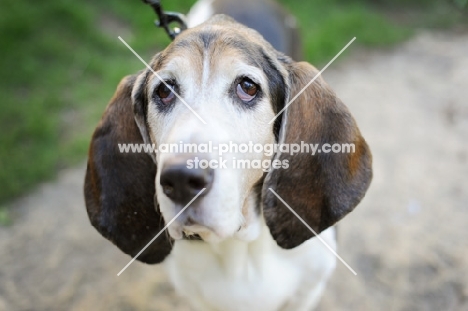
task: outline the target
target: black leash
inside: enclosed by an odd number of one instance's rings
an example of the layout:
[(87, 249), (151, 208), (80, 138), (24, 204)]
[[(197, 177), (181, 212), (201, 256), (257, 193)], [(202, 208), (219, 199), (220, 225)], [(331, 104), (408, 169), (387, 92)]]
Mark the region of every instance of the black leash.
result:
[[(185, 16), (183, 14), (175, 12), (165, 12), (162, 7), (160, 1), (162, 0), (143, 0), (143, 2), (150, 5), (153, 9), (157, 15), (159, 19), (155, 21), (155, 25), (159, 28), (163, 28), (172, 40), (179, 34), (183, 31), (187, 29), (187, 24)], [(170, 23), (174, 23), (178, 24), (178, 27), (170, 28)]]

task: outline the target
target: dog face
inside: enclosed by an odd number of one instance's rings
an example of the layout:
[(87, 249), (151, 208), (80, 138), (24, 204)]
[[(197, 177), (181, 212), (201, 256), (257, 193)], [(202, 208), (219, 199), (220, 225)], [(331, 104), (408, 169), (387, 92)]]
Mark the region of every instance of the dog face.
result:
[[(250, 241), (257, 237), (264, 219), (278, 245), (284, 248), (294, 248), (314, 235), (268, 190), (273, 189), (317, 232), (325, 230), (353, 209), (362, 198), (371, 180), (371, 154), (350, 113), (320, 77), (308, 87), (273, 123), (269, 123), (279, 111), (314, 78), (318, 71), (308, 63), (297, 63), (273, 49), (258, 33), (237, 23), (226, 16), (218, 15), (198, 27), (185, 31), (166, 49), (154, 57), (148, 69), (122, 83), (96, 131), (91, 144), (85, 187), (86, 202), (91, 221), (100, 232), (127, 253), (134, 255), (136, 247), (149, 240), (167, 223), (175, 219), (168, 228), (171, 239), (181, 239), (185, 235), (196, 234), (209, 243), (232, 237)], [(270, 157), (263, 153), (230, 151), (222, 155), (228, 167), (216, 169), (189, 167), (189, 162), (199, 158), (208, 161), (219, 160), (219, 150), (208, 152), (161, 152), (148, 154), (118, 154), (117, 143), (137, 143), (143, 141), (157, 146), (189, 144), (252, 144), (335, 143), (354, 143), (356, 152), (349, 154), (292, 154), (277, 153)], [(289, 163), (289, 169), (270, 169), (233, 167), (233, 160), (276, 160)], [(160, 262), (171, 251), (168, 237), (149, 247), (140, 259), (147, 262)], [(205, 188), (196, 201), (190, 201)], [(152, 182), (140, 182), (153, 176)], [(128, 169), (122, 168), (122, 163), (128, 163)]]
[[(275, 143), (273, 125), (268, 123), (275, 115), (277, 105), (273, 103), (278, 95), (278, 89), (284, 90), (283, 75), (269, 62), (270, 56), (265, 52), (263, 39), (256, 33), (247, 28), (239, 29), (238, 24), (224, 21), (222, 28), (215, 21), (185, 32), (165, 51), (156, 56), (150, 65), (154, 71), (148, 70), (140, 75), (133, 90), (133, 95), (137, 122), (148, 136), (147, 140), (156, 145), (203, 144), (211, 143), (215, 147), (228, 142), (238, 144), (250, 142), (263, 145)], [(212, 180), (207, 186), (206, 192), (179, 216), (169, 228), (171, 238), (180, 239), (184, 232), (189, 235), (196, 232), (204, 241), (215, 241), (234, 236), (241, 239), (254, 240), (259, 233), (261, 225), (257, 198), (261, 188), (256, 186), (263, 177), (263, 168), (234, 167), (233, 160), (261, 161), (268, 160), (268, 156), (258, 152), (243, 153), (237, 152), (223, 153), (221, 158), (217, 149), (210, 153), (200, 154), (185, 154), (171, 152), (157, 153), (155, 159), (159, 169), (156, 175), (156, 193), (161, 211), (166, 223), (173, 219), (196, 192), (187, 191), (186, 198), (174, 199), (164, 193), (164, 172), (180, 167), (179, 174), (196, 175), (182, 167), (190, 160), (199, 159), (210, 161), (224, 162), (225, 167), (216, 169), (209, 173)], [(183, 184), (183, 177), (178, 176), (169, 182), (171, 187), (191, 187)], [(174, 89), (175, 95), (168, 86)]]

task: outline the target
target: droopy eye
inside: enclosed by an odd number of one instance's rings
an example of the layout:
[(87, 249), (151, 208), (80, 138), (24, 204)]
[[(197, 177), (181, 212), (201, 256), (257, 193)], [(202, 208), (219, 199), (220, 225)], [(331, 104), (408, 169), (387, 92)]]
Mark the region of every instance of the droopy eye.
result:
[(243, 77), (237, 85), (236, 90), (237, 96), (244, 102), (249, 102), (253, 100), (257, 94), (259, 89), (258, 85), (253, 82), (253, 81), (246, 77)]
[(164, 81), (166, 82), (160, 84), (157, 88), (156, 91), (156, 95), (161, 99), (162, 103), (166, 105), (170, 103), (175, 97), (175, 93), (171, 90), (175, 90), (176, 86), (175, 82), (173, 81)]

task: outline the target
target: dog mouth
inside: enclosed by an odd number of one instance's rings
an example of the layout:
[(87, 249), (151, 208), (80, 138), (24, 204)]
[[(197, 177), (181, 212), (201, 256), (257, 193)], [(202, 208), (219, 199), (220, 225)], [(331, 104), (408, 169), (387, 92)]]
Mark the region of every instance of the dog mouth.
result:
[(187, 235), (202, 234), (210, 232), (214, 232), (212, 229), (206, 226), (193, 222), (187, 221), (182, 228), (183, 233), (184, 233)]
[(176, 240), (205, 240), (209, 236), (216, 235), (216, 232), (211, 227), (204, 225), (190, 217), (189, 217), (184, 221), (174, 222), (169, 228), (169, 232), (170, 236)]
[(204, 241), (210, 243), (218, 243), (222, 241), (227, 238), (226, 233), (221, 232), (212, 227), (208, 225), (202, 224), (192, 219), (188, 218), (185, 222), (181, 223), (175, 223), (169, 227), (169, 232), (170, 236), (176, 240), (193, 240)]
[(199, 234), (188, 234), (184, 232), (183, 233), (183, 238), (182, 238), (183, 240), (196, 241), (203, 241), (203, 240)]

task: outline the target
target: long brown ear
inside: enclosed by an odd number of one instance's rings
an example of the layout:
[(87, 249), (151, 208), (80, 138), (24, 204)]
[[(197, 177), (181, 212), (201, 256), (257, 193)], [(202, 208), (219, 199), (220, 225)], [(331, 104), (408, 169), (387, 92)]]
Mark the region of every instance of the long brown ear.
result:
[[(150, 156), (144, 153), (121, 153), (118, 144), (143, 144), (143, 139), (135, 122), (131, 98), (132, 89), (137, 76), (129, 76), (122, 80), (95, 131), (90, 145), (88, 162), (84, 188), (85, 200), (89, 218), (92, 224), (103, 236), (111, 241), (123, 251), (133, 257), (164, 227), (164, 221), (156, 206), (155, 189), (155, 181), (156, 167)], [(147, 263), (159, 263), (171, 252), (171, 244), (166, 234), (161, 234), (137, 259)]]
[[(299, 245), (315, 235), (268, 189), (271, 188), (312, 228), (318, 233), (331, 226), (354, 209), (363, 197), (370, 183), (372, 176), (372, 157), (369, 149), (349, 111), (323, 80), (319, 77), (284, 111), (279, 136), (279, 143), (288, 144), (317, 144), (321, 147), (325, 144), (355, 144), (355, 153), (318, 153), (312, 156), (311, 153), (301, 153), (294, 155), (280, 153), (276, 155), (276, 159), (289, 162), (289, 168), (273, 170), (266, 177), (263, 189), (264, 217), (273, 237), (279, 246), (289, 249)], [(289, 64), (290, 99), (299, 93), (314, 77), (319, 71), (306, 62)]]

